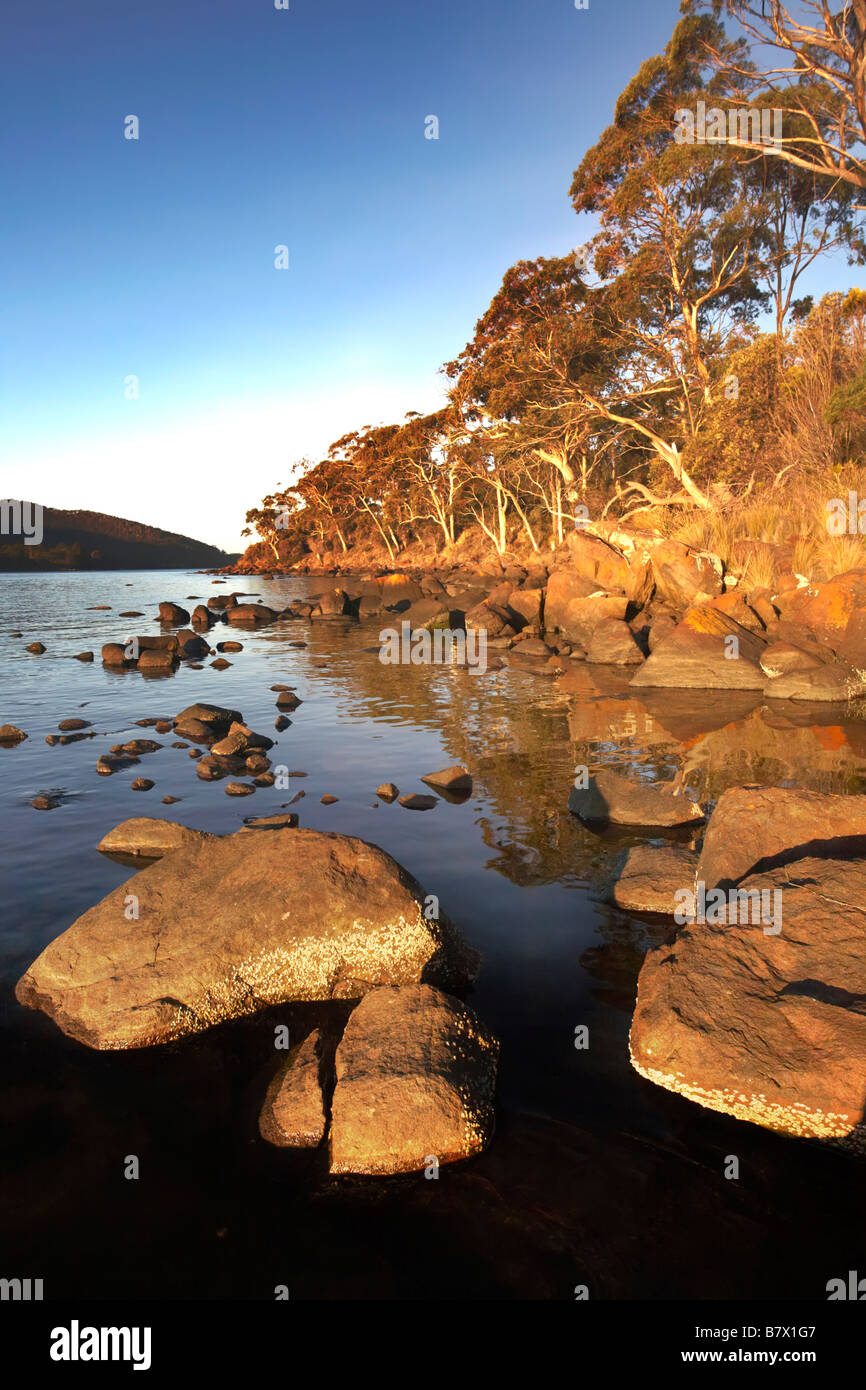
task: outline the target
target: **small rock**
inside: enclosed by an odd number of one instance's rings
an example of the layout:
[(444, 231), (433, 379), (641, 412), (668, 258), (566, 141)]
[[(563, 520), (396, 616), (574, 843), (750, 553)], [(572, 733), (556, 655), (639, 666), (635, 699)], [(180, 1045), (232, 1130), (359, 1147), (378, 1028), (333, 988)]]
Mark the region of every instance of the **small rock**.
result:
[(316, 1148), (324, 1138), (326, 1123), (321, 1077), (322, 1035), (318, 1029), (308, 1036), (300, 1046), (292, 1050), (269, 1085), (259, 1118), (259, 1132), (267, 1142), (281, 1147)]
[(96, 767), (99, 775), (107, 776), (115, 773), (139, 762), (138, 757), (129, 757), (121, 755), (104, 754), (99, 757)]
[(324, 794), (320, 799), (322, 804), (328, 805), (336, 803), (339, 799), (339, 798), (331, 794)]
[[(176, 849), (183, 848), (216, 838), (211, 833), (188, 828), (180, 824), (158, 818), (134, 817), (121, 822), (104, 836), (97, 847), (100, 852), (133, 855), (149, 859), (158, 859)], [(179, 798), (165, 797), (163, 802), (175, 802)]]
[(471, 792), (473, 784), (472, 776), (464, 766), (457, 765), (420, 777), (423, 782), (446, 791), (455, 792)]
[(245, 783), (237, 782), (229, 782), (226, 786), (225, 791), (227, 795), (234, 796), (245, 796), (253, 794), (255, 790), (254, 786)]
[(399, 788), (393, 783), (383, 783), (377, 789), (376, 794), (384, 800), (390, 803), (399, 798)]
[(300, 822), (297, 813), (289, 813), (287, 814), (277, 814), (268, 816), (251, 818), (245, 821), (242, 830), (278, 830), (288, 828), (296, 828)]
[(159, 603), (159, 620), (164, 623), (179, 626), (190, 622), (190, 613), (179, 605), (166, 601)]
[(127, 648), (119, 643), (108, 643), (102, 646), (101, 657), (103, 664), (113, 667), (119, 667), (133, 664), (131, 658), (127, 656)]
[(282, 732), (291, 725), (292, 722), (287, 716), (279, 715), (275, 721), (274, 726), (277, 731)]
[(91, 727), (91, 722), (75, 717), (62, 720), (58, 724), (58, 729), (63, 732), (84, 729)]
[(8, 745), (12, 745), (26, 739), (28, 735), (12, 724), (5, 724), (0, 727), (0, 744)]
[(46, 648), (41, 642), (37, 641), (27, 645), (26, 650), (31, 653), (37, 654), (41, 654), (45, 652)]
[(677, 892), (694, 886), (698, 855), (692, 851), (678, 847), (657, 847), (642, 844), (630, 850), (619, 877), (613, 888), (613, 901), (621, 908), (627, 911), (673, 916), (678, 908)]
[(86, 651), (75, 654), (74, 659), (83, 662), (92, 662), (94, 659), (94, 653), (91, 651)]
[(437, 798), (420, 794), (409, 794), (399, 798), (399, 804), (407, 809), (418, 810), (422, 810), (433, 809), (437, 804)]
[(56, 809), (60, 804), (60, 802), (46, 795), (38, 795), (29, 802), (31, 806), (36, 809), (45, 810)]
[(131, 785), (131, 789), (137, 791), (144, 791), (152, 789), (155, 784), (151, 779), (140, 777), (132, 781)]

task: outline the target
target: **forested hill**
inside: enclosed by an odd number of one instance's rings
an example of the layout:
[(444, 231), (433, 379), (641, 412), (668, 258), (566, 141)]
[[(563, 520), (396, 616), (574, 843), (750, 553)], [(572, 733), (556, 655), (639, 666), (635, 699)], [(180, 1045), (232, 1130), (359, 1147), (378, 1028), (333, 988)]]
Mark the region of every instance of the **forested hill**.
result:
[[(133, 521), (86, 510), (61, 510), (45, 507), (43, 511), (43, 532), (41, 545), (25, 544), (22, 536), (13, 534), (6, 518), (0, 540), (0, 571), (40, 570), (200, 568), (222, 567), (233, 558), (221, 549), (179, 534), (171, 533)], [(25, 519), (31, 514), (25, 504)]]

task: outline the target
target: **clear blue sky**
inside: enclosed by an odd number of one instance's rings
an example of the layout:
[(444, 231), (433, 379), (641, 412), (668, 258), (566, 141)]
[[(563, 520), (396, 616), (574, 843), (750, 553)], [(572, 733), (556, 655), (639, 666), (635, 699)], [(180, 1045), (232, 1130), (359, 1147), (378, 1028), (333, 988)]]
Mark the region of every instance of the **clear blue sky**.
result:
[[(590, 235), (568, 204), (571, 173), (610, 119), (616, 97), (644, 59), (664, 47), (678, 16), (678, 0), (591, 0), (586, 12), (565, 0), (295, 0), (285, 12), (261, 0), (8, 0), (0, 19), (2, 142), (0, 409), (0, 493), (59, 506), (88, 508), (121, 515), (238, 549), (245, 510), (286, 477), (295, 458), (320, 455), (346, 429), (435, 407), (443, 390), (437, 367), (460, 350), (510, 264), (520, 258), (565, 253)], [(140, 118), (140, 140), (123, 139), (126, 116)], [(290, 269), (274, 269), (276, 245), (289, 246)], [(439, 140), (423, 136), (428, 115), (439, 117)], [(139, 378), (139, 399), (123, 394), (129, 376)]]

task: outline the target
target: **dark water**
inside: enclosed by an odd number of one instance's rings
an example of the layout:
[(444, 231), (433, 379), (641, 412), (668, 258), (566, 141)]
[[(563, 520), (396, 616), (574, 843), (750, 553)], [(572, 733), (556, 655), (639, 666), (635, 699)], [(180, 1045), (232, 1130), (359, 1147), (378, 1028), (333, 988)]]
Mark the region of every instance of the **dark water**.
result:
[[(226, 671), (183, 669), (167, 679), (102, 669), (98, 648), (135, 632), (156, 632), (156, 603), (245, 587), (276, 607), (328, 581), (232, 580), (221, 590), (207, 576), (175, 573), (0, 576), (0, 720), (23, 727), (30, 739), (0, 754), (3, 914), (0, 1010), (3, 1113), (1, 1275), (44, 1278), (46, 1296), (270, 1299), (279, 1283), (295, 1298), (572, 1298), (579, 1283), (595, 1298), (826, 1298), (826, 1281), (863, 1265), (863, 1164), (839, 1151), (779, 1137), (702, 1109), (643, 1080), (630, 1069), (626, 1042), (641, 958), (668, 928), (628, 916), (603, 901), (618, 858), (638, 837), (593, 834), (567, 813), (566, 801), (576, 763), (627, 765), (636, 776), (684, 775), (705, 796), (746, 780), (847, 792), (866, 790), (866, 721), (803, 708), (794, 718), (768, 713), (752, 697), (662, 694), (635, 701), (621, 675), (577, 666), (559, 681), (511, 668), (479, 677), (454, 668), (382, 666), (372, 652), (381, 623), (281, 623), (255, 634), (217, 627), (211, 639), (238, 638), (245, 646)], [(252, 728), (273, 733), (276, 682), (293, 684), (304, 701), (270, 756), (307, 776), (293, 781), (302, 825), (360, 835), (384, 847), (433, 893), (485, 960), (471, 1003), (502, 1040), (497, 1131), (482, 1158), (443, 1169), (440, 1178), (329, 1179), (320, 1157), (273, 1150), (258, 1137), (256, 1117), (274, 1065), (273, 1016), (297, 1028), (318, 1018), (314, 1005), (273, 1011), (167, 1047), (128, 1053), (97, 1054), (65, 1038), (49, 1020), (16, 1004), (13, 984), (43, 946), (133, 871), (103, 857), (94, 847), (108, 829), (130, 815), (160, 815), (221, 833), (283, 806), (292, 794), (270, 787), (240, 801), (196, 777), (194, 761), (170, 745), (110, 779), (96, 775), (96, 757), (110, 745), (143, 734), (135, 719), (172, 715), (197, 699), (238, 707)], [(461, 761), (475, 774), (472, 798), (422, 814), (375, 802), (380, 781), (421, 792), (420, 774)], [(44, 737), (73, 714), (93, 721), (97, 738), (50, 748)], [(27, 804), (41, 790), (61, 796), (58, 810), (39, 812)], [(139, 1156), (140, 1180), (124, 1180), (124, 1159)], [(574, 1049), (575, 1027), (590, 1027), (589, 1050)], [(724, 1178), (727, 1155), (740, 1157), (740, 1180)], [(140, 774), (157, 783), (147, 794), (129, 789)], [(97, 652), (92, 666), (70, 659), (83, 648)], [(48, 648), (40, 657), (23, 650), (37, 638)], [(145, 619), (118, 619), (126, 608), (144, 610)]]

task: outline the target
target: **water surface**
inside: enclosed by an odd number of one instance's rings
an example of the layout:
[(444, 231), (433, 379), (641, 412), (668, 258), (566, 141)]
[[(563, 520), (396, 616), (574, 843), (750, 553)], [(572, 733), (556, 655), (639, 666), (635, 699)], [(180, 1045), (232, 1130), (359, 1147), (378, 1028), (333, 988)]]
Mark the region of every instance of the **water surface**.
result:
[[(244, 643), (226, 671), (184, 667), (168, 678), (107, 670), (98, 659), (102, 643), (160, 630), (153, 620), (161, 598), (185, 604), (241, 588), (277, 608), (329, 581), (232, 579), (221, 588), (199, 573), (0, 575), (0, 718), (27, 731), (28, 741), (0, 752), (0, 818), (4, 844), (0, 981), (3, 1089), (2, 1273), (44, 1278), (46, 1297), (271, 1298), (278, 1283), (300, 1298), (570, 1298), (585, 1283), (592, 1298), (825, 1298), (826, 1281), (862, 1264), (863, 1169), (847, 1154), (771, 1134), (706, 1111), (639, 1078), (628, 1064), (627, 1037), (640, 962), (669, 927), (623, 914), (605, 901), (623, 851), (642, 836), (588, 831), (565, 808), (575, 764), (612, 764), (648, 778), (680, 774), (704, 797), (746, 781), (853, 793), (866, 789), (866, 721), (826, 709), (770, 710), (750, 695), (661, 692), (634, 698), (622, 673), (576, 665), (559, 681), (511, 667), (481, 676), (451, 667), (385, 666), (374, 651), (381, 622), (279, 623), (255, 633), (216, 626), (210, 638)], [(497, 1130), (486, 1155), (442, 1170), (440, 1178), (329, 1179), (320, 1157), (273, 1150), (259, 1138), (255, 1119), (274, 1066), (274, 1017), (300, 1031), (324, 1015), (314, 1005), (271, 1011), (169, 1046), (128, 1053), (97, 1054), (67, 1039), (47, 1019), (16, 1004), (13, 985), (39, 951), (86, 909), (136, 872), (97, 853), (101, 835), (127, 816), (156, 814), (220, 833), (285, 806), (298, 789), (301, 825), (362, 836), (385, 848), (433, 893), (485, 960), (471, 1003), (502, 1041)], [(239, 800), (196, 777), (194, 760), (169, 745), (108, 779), (96, 774), (96, 757), (114, 743), (152, 734), (134, 721), (175, 714), (198, 699), (238, 708), (252, 728), (277, 737), (272, 760), (306, 776)], [(421, 774), (458, 762), (473, 770), (474, 793), (466, 802), (419, 813), (379, 802), (374, 790), (383, 780), (422, 793)], [(293, 684), (303, 701), (284, 734), (274, 735), (275, 683)], [(50, 748), (44, 738), (70, 715), (91, 720), (97, 737)], [(59, 796), (58, 810), (39, 812), (28, 804), (39, 791)], [(141, 1179), (124, 1180), (124, 1159), (139, 1156)], [(740, 1157), (740, 1180), (723, 1177), (730, 1154)], [(589, 1027), (589, 1050), (573, 1046), (577, 1026)], [(131, 791), (136, 775), (155, 780), (149, 793)], [(85, 648), (97, 654), (92, 666), (71, 658)], [(34, 639), (46, 643), (43, 656), (23, 650)]]

